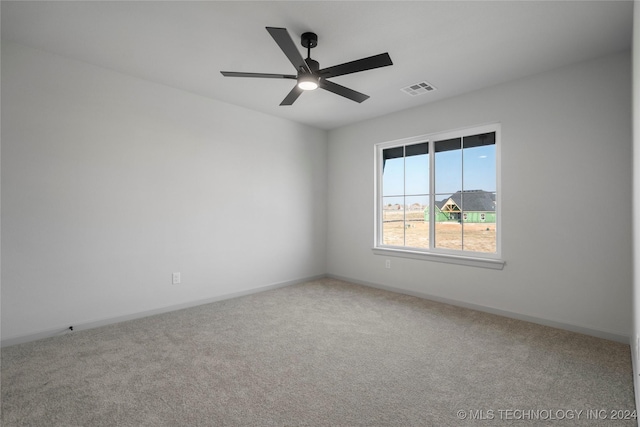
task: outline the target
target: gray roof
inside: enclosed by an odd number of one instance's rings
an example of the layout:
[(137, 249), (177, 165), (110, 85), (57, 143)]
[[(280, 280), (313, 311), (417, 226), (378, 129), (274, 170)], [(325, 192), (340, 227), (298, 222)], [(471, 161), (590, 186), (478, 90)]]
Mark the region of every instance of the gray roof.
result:
[(445, 203), (451, 198), (458, 207), (459, 207), (461, 211), (465, 211), (469, 212), (473, 211), (486, 212), (495, 212), (495, 195), (494, 193), (481, 190), (467, 190), (465, 191), (459, 191), (441, 201), (436, 202), (436, 206), (440, 209), (442, 209)]

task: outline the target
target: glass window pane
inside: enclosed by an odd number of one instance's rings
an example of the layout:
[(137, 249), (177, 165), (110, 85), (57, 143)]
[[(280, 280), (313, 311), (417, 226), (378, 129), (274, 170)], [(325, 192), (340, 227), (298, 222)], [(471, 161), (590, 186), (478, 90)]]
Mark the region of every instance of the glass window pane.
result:
[(455, 221), (448, 221), (444, 222), (435, 222), (435, 247), (440, 248), (458, 250), (462, 250), (462, 223)]
[(462, 249), (462, 214), (460, 192), (452, 194), (442, 194), (436, 195), (435, 218), (435, 247), (442, 248), (460, 250)]
[(429, 248), (429, 232), (428, 209), (429, 195), (423, 196), (414, 196), (406, 198), (405, 225), (405, 245), (410, 247), (419, 248)]
[(423, 142), (425, 143), (421, 143), (409, 145), (405, 146), (405, 156), (408, 157), (420, 155), (428, 154), (429, 150), (429, 143), (427, 142)]
[(496, 154), (495, 145), (486, 145), (463, 149), (464, 179), (464, 190), (480, 190), (496, 192)]
[(381, 242), (383, 245), (404, 246), (404, 242), (405, 206), (404, 197), (383, 197), (382, 202), (382, 237)]
[(468, 251), (491, 253), (496, 253), (496, 216), (495, 211), (491, 212), (469, 212), (465, 213), (466, 217), (464, 221), (463, 236), (464, 245), (463, 250)]
[[(407, 156), (405, 159), (405, 195), (426, 195), (429, 191), (429, 156), (426, 150), (428, 148), (428, 144), (419, 144), (407, 147)], [(426, 146), (422, 153), (418, 154), (412, 155), (410, 149), (414, 149), (419, 146)]]
[(462, 161), (461, 138), (435, 142), (435, 185), (436, 193), (452, 193), (462, 190)]
[[(404, 194), (404, 157), (398, 157), (394, 158), (390, 158), (385, 160), (383, 164), (383, 169), (382, 184), (383, 196), (398, 196)], [(383, 153), (385, 153), (389, 150), (384, 150)]]
[(491, 132), (489, 133), (480, 134), (464, 137), (463, 143), (465, 148), (477, 147), (482, 146), (491, 145), (495, 145), (496, 141), (496, 132)]

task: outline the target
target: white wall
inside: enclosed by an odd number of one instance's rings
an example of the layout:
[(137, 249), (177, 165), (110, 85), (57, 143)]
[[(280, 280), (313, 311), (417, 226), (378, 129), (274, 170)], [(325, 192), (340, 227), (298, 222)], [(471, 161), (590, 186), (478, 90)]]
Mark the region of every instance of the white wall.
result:
[[(630, 54), (624, 53), (572, 66), (329, 132), (328, 159), (325, 132), (13, 44), (2, 42), (2, 336), (3, 340), (200, 301), (328, 273), (336, 276), (538, 320), (620, 340), (631, 335), (632, 315), (631, 157)], [(497, 121), (502, 123), (503, 254), (507, 264), (502, 271), (396, 258), (390, 270), (384, 269), (384, 257), (373, 255), (373, 145), (378, 142)], [(182, 272), (183, 285), (171, 286), (172, 271)]]
[[(327, 132), (240, 108), (14, 44), (2, 43), (2, 342), (26, 336), (204, 300), (325, 274)], [(182, 272), (182, 285), (171, 286), (171, 272)]]
[[(485, 309), (628, 342), (632, 325), (631, 186), (632, 182), (630, 92), (630, 54), (626, 52), (549, 72), (339, 129), (329, 132), (328, 271), (330, 275)], [(374, 222), (374, 143), (493, 122), (502, 123), (502, 248), (506, 266), (502, 271), (393, 257), (391, 269), (385, 269), (385, 257), (372, 254)]]
[(631, 348), (634, 371), (634, 381), (636, 401), (636, 408), (640, 410), (640, 356), (639, 352), (640, 338), (640, 271), (638, 267), (640, 263), (640, 1), (636, 0), (634, 4), (634, 17), (632, 51), (632, 66), (633, 74), (632, 78), (633, 126), (633, 223), (634, 231), (633, 252), (634, 268), (633, 307), (633, 332), (631, 342)]

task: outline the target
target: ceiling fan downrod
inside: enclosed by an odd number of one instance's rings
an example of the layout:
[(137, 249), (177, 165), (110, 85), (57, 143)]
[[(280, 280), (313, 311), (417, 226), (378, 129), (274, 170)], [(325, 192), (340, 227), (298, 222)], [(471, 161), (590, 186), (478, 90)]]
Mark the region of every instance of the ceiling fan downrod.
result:
[(319, 62), (315, 61), (316, 60), (311, 59), (310, 54), (311, 49), (317, 46), (318, 40), (318, 35), (312, 32), (306, 32), (301, 35), (301, 45), (307, 49), (307, 57), (305, 61), (312, 73), (314, 73), (319, 70)]

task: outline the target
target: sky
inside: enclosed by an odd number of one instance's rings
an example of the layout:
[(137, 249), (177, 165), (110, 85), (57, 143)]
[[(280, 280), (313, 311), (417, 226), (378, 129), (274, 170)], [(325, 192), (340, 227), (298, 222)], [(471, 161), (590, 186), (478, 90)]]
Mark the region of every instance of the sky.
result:
[[(464, 190), (473, 190), (496, 191), (496, 162), (495, 145), (488, 145), (458, 150), (454, 150), (435, 153), (435, 164), (436, 200), (443, 200), (457, 191)], [(429, 180), (429, 154), (423, 154), (386, 160), (383, 176), (383, 205), (392, 204), (407, 204), (420, 203), (428, 206)], [(408, 196), (405, 200), (401, 197), (404, 193)]]

